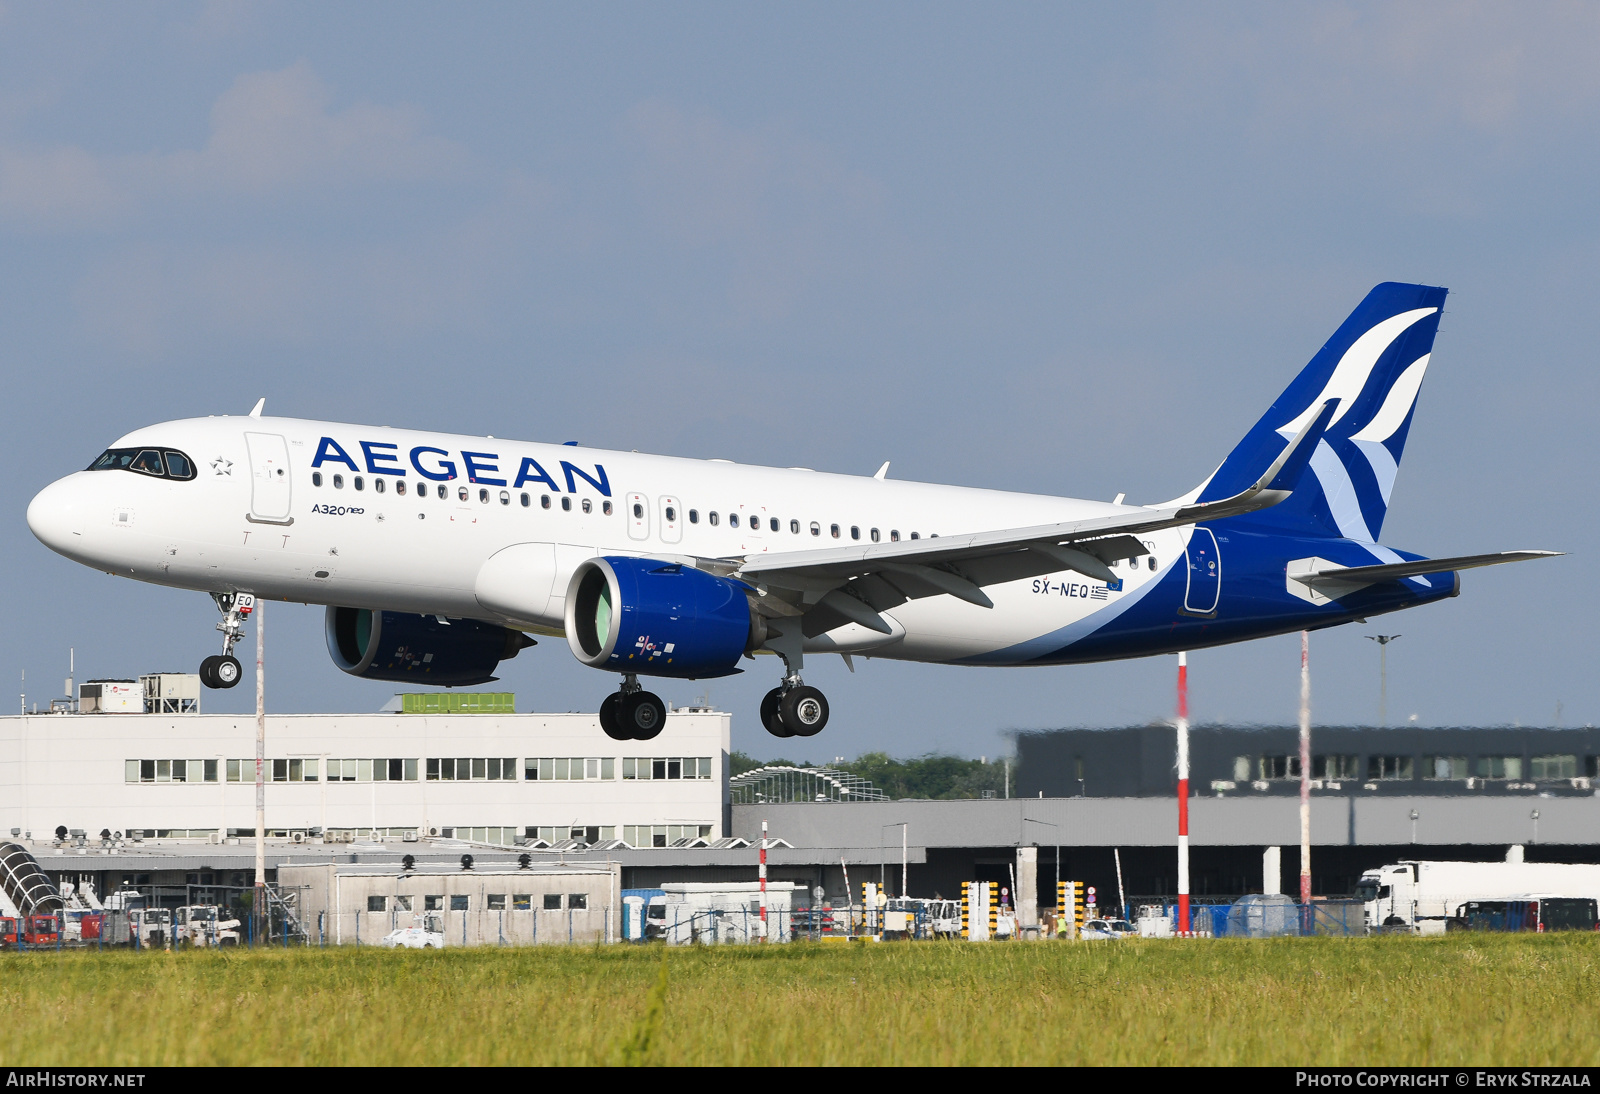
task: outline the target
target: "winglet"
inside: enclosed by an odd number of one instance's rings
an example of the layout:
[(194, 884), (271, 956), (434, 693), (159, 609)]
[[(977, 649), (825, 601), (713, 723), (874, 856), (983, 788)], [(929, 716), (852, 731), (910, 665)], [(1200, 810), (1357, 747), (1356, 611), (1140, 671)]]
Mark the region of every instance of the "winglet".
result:
[(877, 480), (885, 480), (891, 462), (886, 460), (873, 476)]
[(257, 402), (249, 413), (249, 416), (253, 418), (260, 418), (264, 409), (265, 401), (265, 397), (261, 397)]

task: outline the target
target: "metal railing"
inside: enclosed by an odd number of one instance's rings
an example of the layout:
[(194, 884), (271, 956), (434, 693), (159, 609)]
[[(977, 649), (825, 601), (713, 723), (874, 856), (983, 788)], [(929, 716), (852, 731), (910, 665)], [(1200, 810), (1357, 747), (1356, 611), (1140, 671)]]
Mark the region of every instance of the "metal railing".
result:
[(729, 779), (731, 803), (737, 805), (815, 802), (889, 801), (888, 795), (860, 776), (828, 767), (806, 768), (782, 765), (759, 767)]

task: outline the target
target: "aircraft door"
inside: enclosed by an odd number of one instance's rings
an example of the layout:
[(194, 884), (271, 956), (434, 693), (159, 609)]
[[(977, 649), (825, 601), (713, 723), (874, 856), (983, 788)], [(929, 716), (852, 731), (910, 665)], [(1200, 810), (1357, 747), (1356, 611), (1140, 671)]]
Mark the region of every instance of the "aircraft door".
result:
[(627, 493), (625, 499), (627, 524), (629, 537), (637, 541), (647, 539), (649, 534), (649, 499), (641, 493)]
[(664, 496), (659, 499), (660, 515), (660, 538), (665, 543), (679, 543), (682, 535), (682, 515), (681, 504), (677, 498)]
[(246, 432), (245, 436), (251, 468), (251, 519), (273, 523), (291, 523), (291, 480), (287, 442), (282, 435)]
[(1186, 548), (1187, 578), (1184, 606), (1185, 611), (1193, 614), (1210, 615), (1216, 611), (1220, 596), (1220, 581), (1221, 575), (1220, 558), (1216, 538), (1210, 529), (1196, 526)]

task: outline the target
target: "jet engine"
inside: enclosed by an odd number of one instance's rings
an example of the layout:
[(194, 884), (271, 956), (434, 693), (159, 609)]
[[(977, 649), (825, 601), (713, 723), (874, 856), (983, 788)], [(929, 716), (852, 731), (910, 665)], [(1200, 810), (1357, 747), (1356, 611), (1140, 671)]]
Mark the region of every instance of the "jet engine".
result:
[(332, 659), (341, 670), (361, 678), (441, 686), (472, 686), (494, 680), (493, 672), (500, 661), (513, 657), (534, 641), (522, 632), (470, 619), (449, 619), (396, 612), (329, 606), (326, 612), (326, 642)]
[(568, 587), (565, 606), (565, 628), (569, 646), (580, 661), (590, 666), (624, 673), (681, 678), (713, 678), (738, 673), (737, 660), (758, 645), (764, 632), (751, 609), (745, 584), (684, 565), (648, 559), (608, 556), (586, 560), (575, 570)]

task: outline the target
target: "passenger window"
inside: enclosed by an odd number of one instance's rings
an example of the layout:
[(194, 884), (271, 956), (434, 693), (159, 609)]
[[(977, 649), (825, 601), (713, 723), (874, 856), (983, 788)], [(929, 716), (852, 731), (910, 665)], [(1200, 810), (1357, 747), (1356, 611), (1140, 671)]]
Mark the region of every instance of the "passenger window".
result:
[(586, 498), (581, 501), (581, 511), (587, 514), (592, 512), (592, 500)]
[(831, 538), (840, 538), (841, 534), (840, 526), (836, 524), (830, 525)]
[(910, 533), (910, 540), (917, 540), (920, 538), (918, 532), (914, 531)]
[(708, 521), (711, 526), (716, 526), (719, 524), (720, 518), (719, 514), (715, 511), (710, 511), (708, 514)]
[(688, 513), (688, 519), (690, 524), (697, 524), (699, 521), (699, 515), (697, 510), (691, 509)]
[(780, 531), (780, 523), (779, 519), (774, 517), (770, 519), (770, 529), (772, 532), (776, 532)]
[(641, 503), (634, 503), (632, 509), (633, 517), (637, 519), (643, 517), (643, 508)]
[(677, 518), (676, 509), (672, 506), (667, 506), (665, 510), (665, 519), (669, 522), (674, 522)]
[(374, 488), (376, 493), (384, 493), (386, 489), (385, 481), (382, 477), (374, 479)]
[(442, 482), (437, 487), (437, 497), (441, 500), (448, 500), (448, 489)]
[(800, 534), (800, 521), (791, 518), (790, 525), (791, 534)]
[(851, 526), (850, 532), (852, 540), (859, 540), (861, 537), (859, 526)]
[(572, 508), (572, 500), (570, 496), (566, 496), (564, 495), (561, 500), (561, 508), (565, 511), (570, 512)]
[(457, 490), (458, 501), (465, 502), (469, 499), (468, 490), (465, 486), (460, 486)]
[(194, 469), (188, 458), (179, 452), (167, 451), (165, 457), (168, 475), (174, 479), (186, 480), (194, 477)]
[(344, 480), (342, 474), (335, 473), (333, 477), (332, 482), (334, 489), (342, 489), (344, 485)]
[(613, 511), (613, 506), (611, 500), (606, 500), (602, 502), (602, 513), (607, 516), (611, 515)]
[(872, 528), (869, 533), (871, 542), (880, 542), (880, 533), (878, 528)]
[(541, 495), (541, 508), (548, 510), (551, 508), (551, 500), (549, 495)]
[(143, 450), (134, 458), (130, 469), (150, 475), (164, 477), (165, 473), (162, 464), (160, 454), (154, 450)]
[(1155, 571), (1157, 567), (1157, 562), (1153, 555), (1147, 558), (1147, 566), (1150, 571)]
[(730, 513), (728, 516), (728, 522), (731, 527), (740, 527), (740, 519), (737, 513)]
[(354, 489), (358, 491), (364, 490), (364, 480), (362, 476), (358, 475), (353, 477), (352, 484)]
[(900, 539), (900, 534), (898, 530), (892, 529), (890, 531), (890, 542), (898, 542)]
[(490, 500), (489, 495), (489, 491), (485, 488), (479, 488), (479, 499), (481, 504), (487, 504)]
[(525, 508), (530, 507), (531, 503), (531, 496), (526, 492), (521, 492), (519, 498), (521, 506)]
[(815, 537), (821, 535), (821, 528), (819, 522), (810, 522), (810, 532)]
[(311, 476), (313, 486), (320, 487), (323, 485), (323, 477), (321, 471), (314, 471)]
[(395, 493), (400, 496), (405, 496), (407, 492), (406, 482), (403, 480), (397, 480), (395, 484)]

